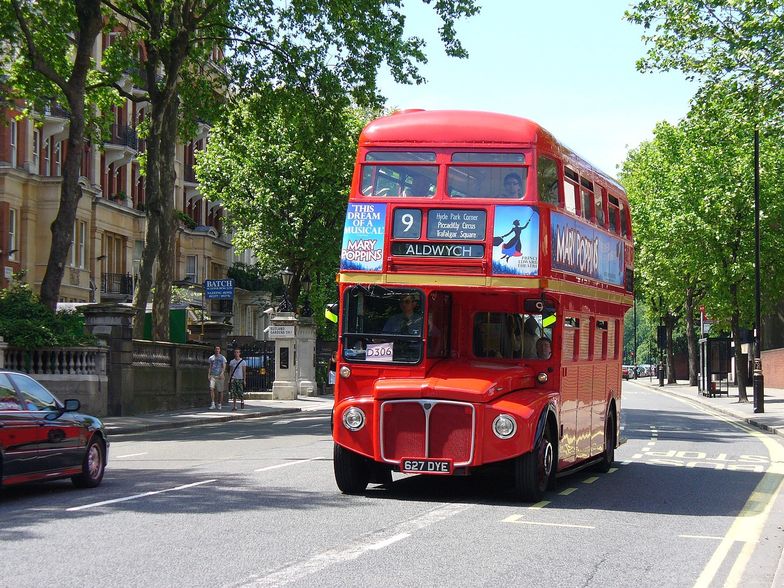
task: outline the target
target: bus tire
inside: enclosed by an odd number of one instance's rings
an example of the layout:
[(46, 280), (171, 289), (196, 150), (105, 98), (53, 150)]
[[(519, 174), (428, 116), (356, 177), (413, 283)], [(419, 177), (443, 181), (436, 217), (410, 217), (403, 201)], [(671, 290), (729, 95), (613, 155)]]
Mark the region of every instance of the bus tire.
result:
[(607, 473), (611, 468), (614, 462), (614, 451), (616, 443), (616, 434), (615, 417), (613, 411), (608, 415), (605, 437), (605, 450), (600, 461), (595, 469), (601, 473)]
[(362, 494), (366, 489), (370, 479), (370, 464), (366, 458), (351, 451), (335, 443), (333, 453), (333, 461), (335, 478), (338, 488), (345, 494)]
[(515, 489), (518, 496), (521, 500), (529, 502), (537, 502), (541, 500), (546, 490), (554, 487), (555, 473), (556, 448), (553, 439), (551, 426), (545, 425), (542, 436), (535, 446), (533, 450), (517, 458), (514, 463), (515, 477)]

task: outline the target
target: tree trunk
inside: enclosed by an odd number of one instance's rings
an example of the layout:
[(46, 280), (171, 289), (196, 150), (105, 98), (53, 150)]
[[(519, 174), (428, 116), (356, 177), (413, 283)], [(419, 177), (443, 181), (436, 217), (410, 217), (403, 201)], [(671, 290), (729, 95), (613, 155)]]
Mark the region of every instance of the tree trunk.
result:
[(666, 367), (667, 373), (667, 384), (674, 384), (677, 382), (675, 374), (673, 343), (672, 333), (677, 319), (669, 313), (665, 316), (666, 334), (666, 353), (667, 363)]
[(737, 312), (734, 312), (731, 319), (731, 330), (734, 346), (735, 371), (738, 390), (739, 402), (744, 403), (748, 402), (746, 390), (746, 371), (742, 355), (741, 342), (739, 326), (739, 316)]
[(153, 299), (153, 340), (167, 341), (170, 339), (169, 318), (172, 284), (174, 277), (176, 261), (175, 255), (176, 239), (176, 220), (174, 216), (175, 182), (176, 178), (175, 159), (178, 125), (178, 111), (179, 99), (175, 96), (168, 103), (164, 112), (160, 138), (160, 168), (161, 217), (159, 225), (160, 243), (159, 264), (155, 284), (155, 291)]
[(694, 314), (695, 306), (694, 293), (692, 288), (687, 288), (685, 305), (687, 346), (688, 350), (689, 386), (698, 386), (698, 380), (699, 362), (698, 351), (697, 338), (695, 330), (695, 323)]
[(64, 163), (59, 209), (51, 227), (52, 238), (47, 265), (40, 289), (41, 302), (52, 310), (56, 309), (68, 254), (73, 241), (73, 230), (78, 202), (81, 196), (81, 188), (78, 183), (80, 175), (84, 141), (85, 120), (84, 116), (87, 73), (92, 69), (91, 56), (96, 37), (100, 31), (103, 23), (100, 0), (82, 0), (74, 3), (78, 21), (77, 46), (70, 78), (65, 82), (60, 78), (55, 79), (52, 71), (35, 56), (30, 57), (34, 68), (54, 83), (58, 83), (66, 96), (71, 113), (68, 136), (68, 147)]
[(73, 232), (77, 209), (82, 190), (78, 183), (81, 170), (84, 136), (84, 93), (74, 102), (69, 104), (71, 111), (68, 140), (68, 146), (63, 168), (60, 202), (57, 214), (50, 227), (52, 238), (46, 270), (40, 288), (40, 301), (52, 310), (56, 309), (68, 255), (73, 244)]
[(153, 282), (153, 268), (160, 249), (160, 238), (159, 227), (162, 211), (159, 168), (160, 162), (160, 138), (161, 118), (154, 113), (149, 137), (146, 142), (146, 203), (147, 233), (134, 295), (135, 312), (133, 334), (134, 338), (141, 339), (144, 335), (144, 323), (147, 303)]

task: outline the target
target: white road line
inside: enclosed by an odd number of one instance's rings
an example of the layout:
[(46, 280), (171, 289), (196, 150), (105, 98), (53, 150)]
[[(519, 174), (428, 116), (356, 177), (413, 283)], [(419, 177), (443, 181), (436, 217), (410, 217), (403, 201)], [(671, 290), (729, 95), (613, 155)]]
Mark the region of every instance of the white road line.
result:
[(677, 536), (680, 538), (705, 539), (712, 540), (723, 540), (723, 537), (719, 536), (713, 536), (693, 535), (683, 534)]
[(119, 459), (138, 456), (147, 455), (147, 452), (140, 452), (142, 453), (124, 454), (126, 455), (113, 456), (113, 459)]
[(309, 458), (311, 459), (298, 460), (261, 468), (255, 469), (254, 472), (261, 472), (297, 465), (323, 459), (321, 458)]
[(507, 520), (502, 521), (511, 523), (541, 526), (557, 527), (570, 528), (595, 529), (595, 526), (568, 524), (551, 523), (520, 520), (521, 519), (511, 520), (507, 519)]
[(421, 516), (401, 523), (391, 528), (372, 533), (363, 539), (342, 547), (319, 553), (308, 559), (290, 565), (263, 576), (253, 576), (230, 586), (282, 586), (294, 583), (306, 577), (317, 573), (333, 565), (357, 559), (370, 551), (379, 550), (408, 537), (417, 531), (461, 513), (475, 505), (457, 504), (447, 504), (427, 512)]
[(240, 436), (233, 439), (234, 440), (239, 440), (252, 438), (255, 436), (253, 435), (247, 435), (243, 436)]
[(128, 501), (140, 498), (164, 493), (181, 490), (201, 485), (211, 483), (216, 481), (216, 479), (213, 479), (184, 485), (172, 488), (156, 491), (147, 492), (135, 495), (109, 500), (103, 501), (66, 509), (68, 511), (78, 511), (90, 508)]
[(272, 425), (281, 425), (288, 424), (292, 422), (292, 420), (280, 420), (272, 423)]

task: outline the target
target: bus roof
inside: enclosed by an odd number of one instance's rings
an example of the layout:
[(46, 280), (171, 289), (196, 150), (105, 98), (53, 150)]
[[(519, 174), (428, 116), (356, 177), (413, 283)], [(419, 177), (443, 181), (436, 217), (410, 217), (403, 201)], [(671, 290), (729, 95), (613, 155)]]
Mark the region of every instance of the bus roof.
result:
[(359, 139), (359, 147), (383, 146), (388, 147), (410, 146), (414, 144), (454, 146), (471, 145), (482, 145), (499, 147), (525, 145), (535, 145), (562, 157), (570, 164), (589, 170), (599, 175), (622, 192), (622, 186), (611, 176), (603, 172), (562, 144), (550, 133), (537, 123), (525, 118), (492, 112), (461, 110), (432, 110), (410, 109), (399, 111), (372, 121), (363, 130)]

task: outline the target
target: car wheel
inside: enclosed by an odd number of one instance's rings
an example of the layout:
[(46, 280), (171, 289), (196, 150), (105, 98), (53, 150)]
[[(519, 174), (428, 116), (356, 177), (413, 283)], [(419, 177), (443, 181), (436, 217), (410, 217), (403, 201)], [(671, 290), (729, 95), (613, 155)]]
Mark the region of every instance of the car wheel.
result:
[(91, 488), (96, 487), (101, 483), (104, 473), (106, 465), (106, 451), (105, 444), (100, 437), (96, 436), (90, 440), (83, 462), (82, 469), (82, 473), (72, 477), (72, 481), (75, 486), (81, 488)]
[(370, 480), (370, 466), (369, 461), (365, 457), (355, 453), (343, 447), (336, 443), (334, 446), (333, 457), (333, 462), (335, 479), (339, 489), (346, 494), (359, 494), (365, 491)]
[(518, 496), (521, 500), (529, 502), (536, 502), (542, 499), (546, 490), (554, 488), (555, 483), (556, 447), (553, 441), (550, 427), (546, 425), (541, 438), (533, 450), (517, 458), (514, 463), (515, 477), (515, 489)]
[(616, 436), (615, 417), (611, 412), (607, 420), (605, 439), (605, 450), (599, 463), (596, 468), (600, 473), (607, 473), (611, 468), (614, 462), (614, 453), (616, 442)]

